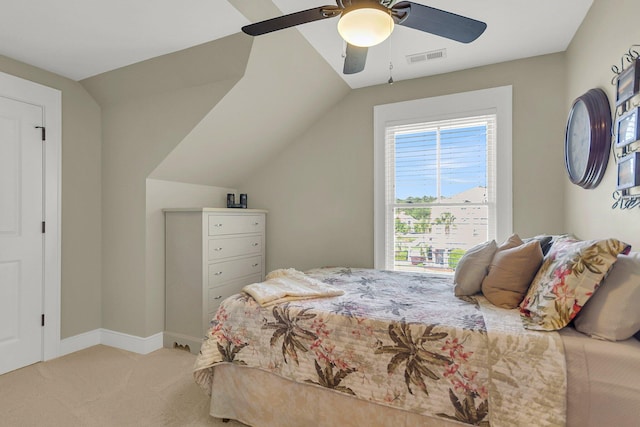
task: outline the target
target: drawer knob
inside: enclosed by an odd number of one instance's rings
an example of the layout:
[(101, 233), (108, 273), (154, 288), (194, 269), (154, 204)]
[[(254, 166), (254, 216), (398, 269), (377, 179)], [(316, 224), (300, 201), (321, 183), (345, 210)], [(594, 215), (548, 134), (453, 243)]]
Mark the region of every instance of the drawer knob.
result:
[(255, 242), (257, 243), (253, 243), (252, 246), (255, 247), (259, 246), (259, 243)]
[(222, 271), (221, 271), (214, 273), (214, 275), (218, 276), (223, 274)]
[(214, 297), (214, 300), (218, 300), (222, 298), (222, 296), (220, 295), (216, 297)]
[(252, 225), (257, 226), (261, 224), (258, 222), (254, 222), (254, 224)]
[(221, 227), (224, 225), (221, 223), (216, 223), (218, 224), (214, 224), (214, 227)]
[(259, 263), (255, 263), (251, 266), (254, 267), (260, 266), (259, 265)]
[(215, 248), (214, 251), (221, 251), (224, 249), (220, 247), (219, 248)]

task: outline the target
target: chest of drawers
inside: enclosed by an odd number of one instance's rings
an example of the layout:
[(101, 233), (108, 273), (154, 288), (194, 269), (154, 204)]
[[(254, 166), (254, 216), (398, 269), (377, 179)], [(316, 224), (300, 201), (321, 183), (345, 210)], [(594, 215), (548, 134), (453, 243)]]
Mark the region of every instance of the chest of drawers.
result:
[(193, 209), (165, 209), (165, 320), (164, 347), (189, 346), (190, 351), (197, 354), (201, 343), (221, 301), (230, 296), (241, 291), (243, 286), (264, 280), (266, 210), (242, 209), (197, 208)]

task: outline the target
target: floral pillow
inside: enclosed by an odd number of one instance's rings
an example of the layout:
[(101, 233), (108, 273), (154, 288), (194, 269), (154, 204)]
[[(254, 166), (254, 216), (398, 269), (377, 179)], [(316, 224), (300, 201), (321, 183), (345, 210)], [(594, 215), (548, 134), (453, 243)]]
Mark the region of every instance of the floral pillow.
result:
[(602, 280), (616, 261), (619, 254), (628, 254), (630, 246), (616, 239), (581, 241), (568, 238), (554, 243), (550, 251), (535, 277), (523, 301), (519, 306), (524, 325), (527, 329), (542, 330), (559, 330), (568, 324), (578, 313), (582, 307), (596, 290)]

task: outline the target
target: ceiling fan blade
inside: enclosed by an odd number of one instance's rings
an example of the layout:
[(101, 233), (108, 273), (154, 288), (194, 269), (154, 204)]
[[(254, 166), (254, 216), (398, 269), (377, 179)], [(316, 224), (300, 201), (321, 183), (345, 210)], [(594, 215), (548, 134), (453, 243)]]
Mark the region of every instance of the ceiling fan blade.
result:
[(449, 12), (412, 2), (408, 1), (404, 1), (396, 4), (391, 8), (397, 24), (412, 28), (464, 43), (469, 43), (475, 40), (485, 31), (487, 24), (483, 22)]
[(352, 45), (347, 43), (346, 53), (343, 70), (343, 74), (354, 74), (363, 71), (365, 66), (368, 49), (367, 47), (361, 47)]
[(342, 10), (335, 6), (322, 6), (315, 8), (306, 10), (286, 15), (255, 23), (242, 27), (242, 31), (247, 34), (252, 36), (256, 36), (306, 23), (338, 16)]

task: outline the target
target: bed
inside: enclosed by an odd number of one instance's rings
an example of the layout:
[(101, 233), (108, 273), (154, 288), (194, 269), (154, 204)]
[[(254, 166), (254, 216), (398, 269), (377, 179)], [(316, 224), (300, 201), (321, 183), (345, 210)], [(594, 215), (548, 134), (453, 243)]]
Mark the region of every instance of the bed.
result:
[(226, 299), (218, 310), (193, 372), (197, 382), (211, 395), (210, 415), (217, 418), (234, 419), (253, 426), (453, 426), (468, 425), (491, 426), (636, 426), (640, 415), (640, 341), (634, 338), (618, 342), (595, 340), (567, 326), (559, 332), (525, 330), (518, 310), (498, 308), (481, 295), (455, 297), (450, 276), (349, 268), (325, 268), (308, 271), (307, 276), (344, 291), (344, 295), (306, 300), (290, 301), (263, 308), (245, 292)]

